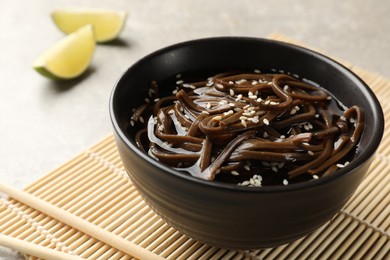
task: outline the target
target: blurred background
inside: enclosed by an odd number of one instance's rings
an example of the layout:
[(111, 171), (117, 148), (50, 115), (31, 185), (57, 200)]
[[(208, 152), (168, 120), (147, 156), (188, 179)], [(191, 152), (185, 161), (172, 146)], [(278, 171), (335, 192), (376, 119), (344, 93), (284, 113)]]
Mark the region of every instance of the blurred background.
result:
[[(108, 101), (112, 87), (127, 68), (141, 57), (162, 47), (179, 42), (198, 38), (218, 36), (241, 36), (266, 37), (272, 33), (280, 33), (356, 65), (390, 78), (390, 1), (380, 0), (325, 0), (316, 1), (304, 0), (289, 1), (285, 0), (263, 1), (248, 0), (232, 1), (213, 0), (191, 1), (169, 0), (162, 1), (152, 0), (120, 0), (112, 1), (32, 0), (28, 1), (14, 0), (2, 0), (0, 10), (0, 165), (0, 179), (18, 188), (22, 188), (51, 171), (111, 133), (111, 125), (108, 112)], [(50, 14), (54, 9), (68, 6), (105, 8), (121, 10), (127, 10), (129, 14), (125, 27), (119, 39), (109, 44), (99, 44), (96, 49), (89, 69), (80, 79), (63, 82), (55, 82), (41, 76), (32, 69), (32, 63), (40, 54), (64, 36), (53, 23)], [(2, 251), (0, 258), (10, 259), (14, 256)]]

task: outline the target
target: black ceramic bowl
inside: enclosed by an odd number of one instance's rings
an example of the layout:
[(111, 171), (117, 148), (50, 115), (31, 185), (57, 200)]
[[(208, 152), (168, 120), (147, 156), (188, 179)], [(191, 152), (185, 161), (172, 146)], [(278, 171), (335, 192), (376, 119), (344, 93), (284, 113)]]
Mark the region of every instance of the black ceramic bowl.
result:
[[(128, 69), (114, 87), (110, 101), (110, 112), (118, 148), (125, 167), (132, 181), (148, 205), (173, 227), (195, 239), (214, 246), (233, 249), (252, 249), (276, 246), (293, 241), (308, 234), (328, 221), (343, 207), (361, 182), (371, 162), (371, 158), (382, 138), (384, 125), (383, 113), (378, 101), (367, 85), (348, 69), (327, 57), (307, 49), (284, 43), (265, 39), (234, 37), (222, 37), (190, 41), (163, 48), (143, 58)], [(247, 68), (265, 70), (273, 68), (296, 74), (304, 78), (312, 80), (327, 89), (347, 106), (358, 105), (364, 110), (366, 127), (358, 147), (355, 159), (345, 168), (338, 170), (335, 174), (312, 181), (283, 186), (274, 186), (250, 188), (223, 183), (205, 181), (174, 170), (156, 161), (136, 147), (133, 134), (129, 129), (131, 109), (143, 103), (152, 80), (162, 80), (182, 72), (204, 70), (217, 72), (243, 69)]]

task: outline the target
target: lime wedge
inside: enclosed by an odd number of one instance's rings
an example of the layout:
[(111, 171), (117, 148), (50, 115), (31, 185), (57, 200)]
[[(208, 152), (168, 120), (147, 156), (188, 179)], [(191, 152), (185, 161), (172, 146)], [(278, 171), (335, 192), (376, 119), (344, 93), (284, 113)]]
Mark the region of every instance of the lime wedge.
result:
[(92, 25), (87, 25), (70, 34), (55, 44), (40, 56), (33, 64), (34, 69), (43, 75), (50, 78), (57, 79), (72, 79), (81, 75), (89, 66), (96, 44)]
[(127, 16), (127, 11), (120, 11), (100, 9), (65, 8), (67, 9), (59, 9), (52, 12), (52, 17), (55, 23), (64, 33), (68, 34), (73, 32), (87, 24), (93, 24), (95, 32), (95, 37), (97, 42), (106, 42), (114, 39), (118, 37), (124, 26)]

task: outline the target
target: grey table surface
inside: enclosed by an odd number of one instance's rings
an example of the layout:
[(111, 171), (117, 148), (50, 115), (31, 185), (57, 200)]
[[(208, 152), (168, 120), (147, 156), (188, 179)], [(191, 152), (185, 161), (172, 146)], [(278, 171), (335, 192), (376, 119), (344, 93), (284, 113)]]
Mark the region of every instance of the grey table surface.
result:
[[(145, 55), (164, 46), (191, 39), (216, 36), (241, 36), (264, 37), (274, 32), (281, 33), (320, 49), (327, 53), (349, 61), (368, 70), (376, 72), (390, 79), (390, 1), (384, 0), (333, 0), (321, 1), (299, 0), (292, 1), (284, 0), (266, 1), (244, 0), (236, 1), (208, 0), (204, 1), (156, 0), (119, 0), (115, 1), (35, 0), (28, 1), (14, 0), (0, 0), (0, 180), (20, 189), (41, 177), (109, 134), (112, 130), (108, 112), (108, 102), (111, 89), (126, 68)], [(111, 44), (97, 45), (91, 65), (85, 76), (80, 79), (67, 82), (54, 82), (39, 75), (32, 68), (32, 63), (37, 56), (54, 43), (64, 37), (51, 20), (50, 13), (53, 9), (70, 6), (106, 8), (128, 10), (129, 17), (119, 40)], [(21, 256), (0, 247), (0, 259), (17, 259)]]

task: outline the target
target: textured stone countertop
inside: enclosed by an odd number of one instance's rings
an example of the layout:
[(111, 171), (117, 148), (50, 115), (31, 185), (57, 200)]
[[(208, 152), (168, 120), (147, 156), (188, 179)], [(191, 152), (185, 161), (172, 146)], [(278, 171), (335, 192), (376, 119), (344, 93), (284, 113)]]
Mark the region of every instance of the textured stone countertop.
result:
[[(301, 0), (291, 1), (286, 0), (264, 1), (247, 0), (235, 1), (210, 0), (204, 1), (191, 1), (169, 0), (163, 1), (143, 0), (91, 1), (60, 0), (56, 1), (40, 0), (23, 1), (19, 0), (1, 2), (0, 18), (0, 180), (19, 188), (23, 187), (51, 171), (77, 154), (106, 136), (112, 131), (108, 111), (108, 100), (112, 87), (126, 68), (145, 55), (162, 47), (182, 41), (199, 38), (217, 36), (242, 36), (265, 37), (271, 33), (278, 32), (371, 71), (377, 72), (390, 79), (390, 35), (388, 31), (390, 27), (390, 1), (380, 0), (351, 0), (341, 1), (337, 0), (317, 1)], [(51, 21), (50, 12), (55, 9), (69, 6), (97, 7), (129, 10), (128, 20), (119, 40), (111, 44), (97, 45), (89, 71), (81, 79), (67, 82), (54, 82), (42, 77), (33, 70), (31, 65), (35, 58), (47, 48), (64, 36)], [(0, 249), (0, 259), (11, 259), (19, 257)]]

